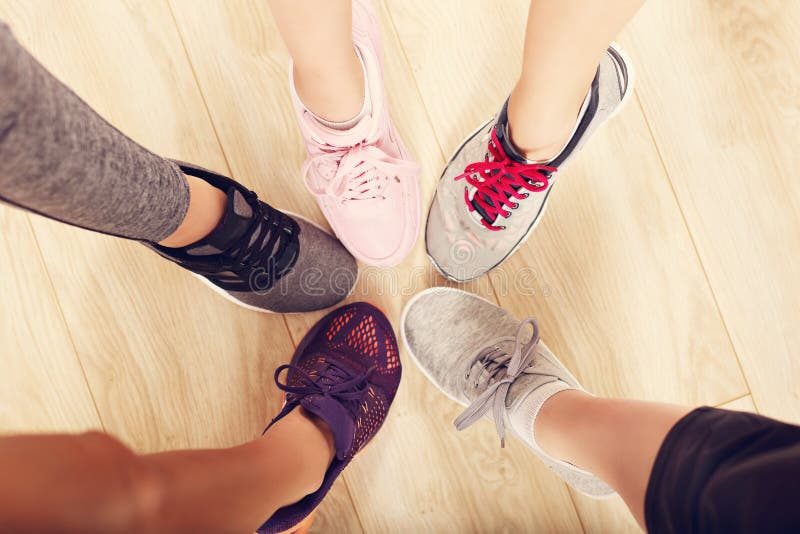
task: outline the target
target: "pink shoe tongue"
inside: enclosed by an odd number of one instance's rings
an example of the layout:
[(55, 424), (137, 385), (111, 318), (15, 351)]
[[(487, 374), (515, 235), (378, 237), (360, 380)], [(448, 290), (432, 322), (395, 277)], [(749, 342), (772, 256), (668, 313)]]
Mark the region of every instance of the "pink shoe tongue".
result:
[(320, 395), (314, 395), (303, 398), (300, 403), (303, 408), (323, 420), (331, 429), (334, 436), (337, 458), (341, 461), (350, 450), (352, 446), (354, 437), (354, 421), (353, 417), (347, 409), (338, 401), (331, 397)]

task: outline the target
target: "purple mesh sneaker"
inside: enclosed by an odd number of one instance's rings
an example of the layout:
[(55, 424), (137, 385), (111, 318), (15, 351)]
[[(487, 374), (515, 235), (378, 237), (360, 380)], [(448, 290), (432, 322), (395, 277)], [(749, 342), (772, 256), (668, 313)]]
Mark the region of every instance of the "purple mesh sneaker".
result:
[[(387, 416), (401, 378), (401, 366), (396, 338), (389, 321), (379, 309), (367, 303), (354, 303), (335, 310), (319, 321), (306, 335), (298, 347), (290, 364), (280, 366), (275, 372), (276, 385), (285, 392), (285, 405), (266, 430), (298, 406), (318, 416), (330, 427), (334, 436), (336, 454), (319, 489), (296, 503), (278, 510), (259, 528), (258, 533), (279, 533), (295, 528), (311, 514), (331, 488), (334, 481), (353, 458), (377, 433)], [(287, 370), (285, 384), (279, 381), (280, 374)]]

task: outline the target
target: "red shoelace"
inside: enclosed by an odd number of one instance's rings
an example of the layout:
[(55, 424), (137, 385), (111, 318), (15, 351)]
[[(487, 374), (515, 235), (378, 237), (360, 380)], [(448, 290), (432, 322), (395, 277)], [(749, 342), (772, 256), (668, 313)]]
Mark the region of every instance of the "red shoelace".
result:
[[(465, 188), (464, 199), (470, 212), (475, 211), (475, 205), (479, 205), (487, 215), (480, 220), (483, 226), (492, 231), (501, 231), (505, 226), (495, 226), (491, 223), (500, 217), (507, 218), (511, 215), (511, 210), (519, 206), (512, 199), (520, 200), (528, 197), (528, 193), (523, 191), (536, 192), (546, 190), (549, 182), (548, 174), (556, 172), (558, 168), (537, 164), (524, 164), (511, 159), (504, 150), (496, 134), (495, 128), (491, 130), (491, 142), (487, 145), (489, 152), (485, 161), (472, 163), (465, 168), (464, 173), (456, 176), (455, 180), (465, 179), (469, 185), (476, 189), (472, 202), (469, 197), (469, 190)], [(479, 178), (472, 178), (475, 173)], [(492, 220), (487, 221), (486, 217)]]

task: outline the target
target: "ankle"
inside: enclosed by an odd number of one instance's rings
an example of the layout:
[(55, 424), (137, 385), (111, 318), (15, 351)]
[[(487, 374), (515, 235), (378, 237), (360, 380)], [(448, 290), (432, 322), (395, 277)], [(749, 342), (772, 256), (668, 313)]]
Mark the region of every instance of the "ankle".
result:
[(263, 467), (275, 480), (279, 480), (283, 489), (276, 498), (275, 509), (293, 504), (319, 489), (324, 481), (325, 475), (335, 454), (334, 438), (330, 428), (319, 419), (298, 407), (270, 427), (266, 433), (252, 444)]
[(277, 424), (284, 423), (290, 425), (289, 429), (293, 434), (294, 448), (302, 459), (302, 465), (300, 479), (305, 484), (306, 494), (312, 493), (320, 487), (324, 480), (325, 474), (336, 453), (334, 436), (332, 430), (324, 421), (299, 406)]
[(298, 418), (305, 422), (308, 435), (313, 436), (317, 449), (324, 452), (324, 456), (326, 465), (332, 461), (336, 454), (335, 438), (332, 430), (328, 424), (320, 418), (299, 406), (295, 411)]
[(570, 103), (561, 107), (551, 106), (544, 107), (524, 96), (526, 92), (519, 83), (510, 96), (508, 107), (508, 123), (510, 135), (514, 145), (522, 155), (531, 161), (550, 161), (556, 157), (567, 143), (575, 127), (576, 120), (583, 104), (583, 97), (574, 105)]
[(557, 157), (567, 143), (574, 127), (575, 122), (574, 117), (570, 120), (528, 121), (512, 119), (509, 111), (509, 134), (513, 144), (520, 154), (530, 161), (543, 162), (548, 162)]
[(576, 423), (575, 418), (584, 408), (585, 403), (595, 398), (581, 390), (569, 389), (558, 392), (546, 400), (539, 411), (534, 422), (534, 430), (535, 442), (545, 453), (554, 458), (564, 461), (573, 462), (570, 452), (573, 448), (573, 444), (568, 441), (568, 433), (562, 430)]
[(171, 248), (180, 248), (197, 242), (206, 237), (218, 226), (224, 215), (227, 207), (227, 196), (225, 192), (214, 187), (206, 181), (193, 176), (185, 175), (190, 194), (189, 206), (183, 220), (179, 226), (171, 235), (159, 242), (160, 245)]
[(364, 106), (365, 84), (364, 74), (361, 61), (355, 48), (351, 48), (352, 53), (338, 60), (329, 58), (324, 63), (316, 60), (312, 63), (302, 64), (295, 62), (293, 72), (295, 89), (304, 106), (320, 118), (333, 122), (345, 122), (357, 116)]

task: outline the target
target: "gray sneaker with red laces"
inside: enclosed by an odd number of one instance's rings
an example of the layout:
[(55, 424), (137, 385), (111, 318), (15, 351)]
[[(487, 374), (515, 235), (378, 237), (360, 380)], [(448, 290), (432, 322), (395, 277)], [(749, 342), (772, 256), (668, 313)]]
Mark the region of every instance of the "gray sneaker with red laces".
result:
[(556, 179), (556, 172), (572, 158), (597, 128), (620, 111), (633, 92), (633, 80), (630, 62), (616, 45), (611, 45), (602, 59), (579, 115), (572, 135), (558, 156), (544, 164), (528, 161), (515, 149), (508, 132), (507, 102), (499, 113), (466, 139), (450, 160), (441, 177), (428, 217), (426, 229), (426, 246), (429, 257), (439, 272), (451, 280), (462, 282), (479, 277), (498, 266), (515, 252), (530, 235), (542, 216)]

